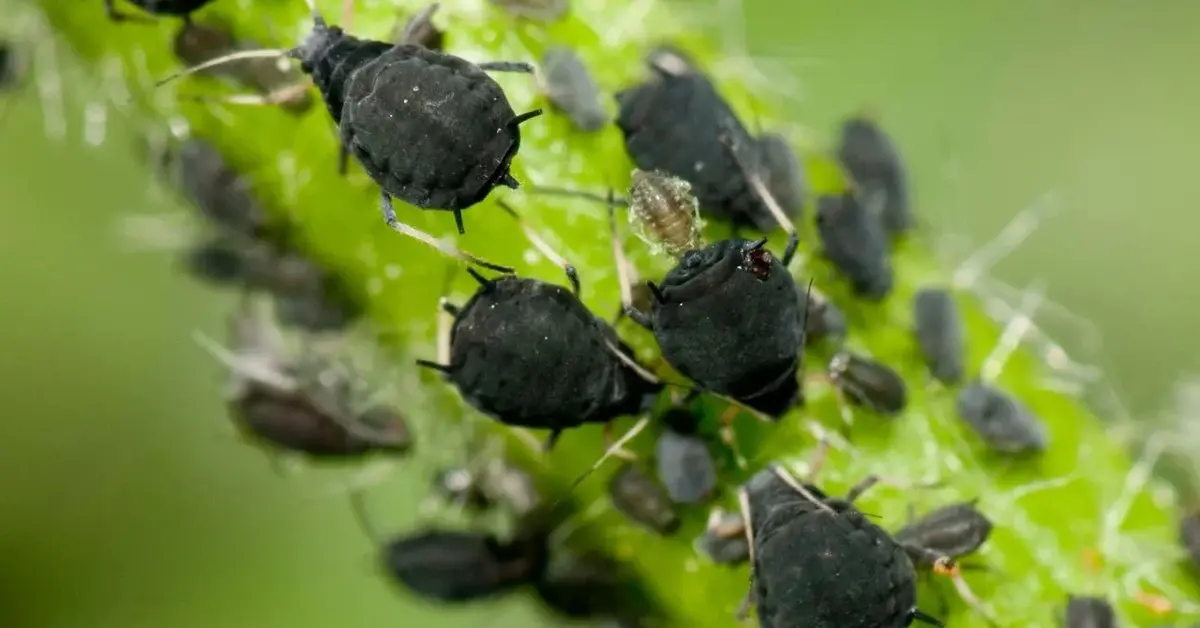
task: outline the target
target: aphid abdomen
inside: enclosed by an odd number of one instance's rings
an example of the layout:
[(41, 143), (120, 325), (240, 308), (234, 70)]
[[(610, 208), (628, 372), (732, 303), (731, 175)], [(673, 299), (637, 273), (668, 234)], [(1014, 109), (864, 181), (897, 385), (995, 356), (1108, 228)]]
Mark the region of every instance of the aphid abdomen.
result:
[(231, 402), (231, 412), (238, 420), (239, 425), (256, 438), (276, 447), (317, 457), (359, 456), (373, 449), (372, 445), (352, 435), (326, 414), (324, 410), (315, 406), (310, 398), (302, 393), (281, 393), (259, 385), (251, 385), (244, 392)]
[(396, 46), (363, 66), (348, 79), (340, 128), (356, 158), (385, 192), (422, 209), (453, 210), (467, 208), (485, 198), (499, 179), (505, 175), (519, 141), (519, 129), (510, 125), (516, 116), (500, 86), (489, 75), (470, 62), (415, 46)]
[(961, 389), (956, 398), (956, 409), (961, 418), (994, 450), (1010, 454), (1037, 453), (1044, 450), (1048, 444), (1048, 437), (1044, 426), (1038, 418), (1014, 397), (1007, 393), (977, 381)]
[(847, 193), (841, 197), (825, 196), (818, 200), (817, 227), (824, 254), (849, 281), (854, 292), (867, 299), (880, 300), (891, 292), (894, 282), (894, 272), (891, 264), (889, 244), (881, 222), (874, 216), (851, 194)]
[(679, 434), (667, 429), (660, 436), (656, 444), (656, 459), (658, 476), (672, 501), (679, 504), (692, 504), (702, 502), (713, 494), (717, 482), (715, 464), (704, 440), (696, 436)]
[(517, 586), (534, 581), (536, 574), (512, 569), (515, 564), (500, 555), (506, 551), (504, 546), (491, 537), (473, 533), (432, 530), (393, 540), (384, 548), (384, 563), (390, 574), (399, 582), (417, 594), (442, 601), (459, 602), (491, 597), (508, 591)]

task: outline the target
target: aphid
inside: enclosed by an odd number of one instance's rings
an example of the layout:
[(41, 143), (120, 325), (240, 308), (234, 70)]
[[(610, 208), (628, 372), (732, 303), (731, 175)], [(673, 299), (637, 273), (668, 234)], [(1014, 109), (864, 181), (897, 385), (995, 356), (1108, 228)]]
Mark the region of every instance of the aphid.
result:
[(881, 300), (891, 292), (894, 282), (890, 245), (879, 219), (870, 213), (853, 192), (847, 191), (841, 196), (823, 196), (818, 199), (816, 220), (818, 235), (822, 245), (824, 256), (848, 279), (855, 294), (868, 300)]
[(678, 504), (695, 504), (709, 499), (715, 491), (717, 480), (715, 463), (704, 439), (697, 435), (699, 419), (692, 411), (684, 408), (670, 408), (661, 419), (666, 427), (657, 440), (656, 451), (657, 474), (671, 500)]
[(445, 602), (465, 602), (494, 597), (539, 581), (546, 567), (548, 556), (545, 536), (540, 534), (522, 534), (510, 541), (504, 541), (486, 533), (429, 529), (407, 535), (399, 536), (387, 542), (383, 550), (383, 564), (388, 574), (398, 583), (419, 596)]
[[(748, 225), (766, 233), (778, 226), (787, 227), (749, 180), (751, 174), (760, 172), (758, 145), (707, 76), (698, 72), (686, 71), (678, 73), (651, 63), (654, 77), (616, 94), (619, 110), (617, 124), (623, 133), (627, 152), (639, 169), (650, 171), (662, 171), (687, 181), (698, 201), (701, 212), (739, 227)], [(789, 218), (784, 207), (780, 214)]]
[(565, 114), (575, 127), (584, 132), (598, 131), (608, 123), (609, 115), (601, 103), (601, 91), (581, 57), (573, 49), (563, 46), (550, 46), (544, 51), (540, 67), (543, 80), (543, 91), (552, 105)]
[[(302, 74), (290, 66), (285, 59), (244, 59), (214, 67), (207, 71), (216, 76), (225, 77), (258, 92), (270, 102), (277, 104), (294, 113), (305, 113), (312, 107), (313, 99)], [(227, 25), (207, 24), (194, 21), (185, 21), (176, 33), (173, 43), (174, 55), (188, 65), (199, 65), (237, 51), (257, 48), (252, 42), (239, 41)], [(238, 100), (236, 96), (225, 100)]]
[(1180, 522), (1180, 539), (1181, 543), (1191, 558), (1196, 568), (1200, 570), (1200, 510), (1184, 516)]
[(618, 621), (626, 621), (653, 615), (652, 603), (631, 580), (621, 565), (609, 557), (595, 553), (580, 555), (564, 552), (556, 552), (543, 578), (534, 587), (541, 601), (560, 616), (573, 619), (592, 619), (611, 618)]
[[(552, 447), (562, 431), (588, 423), (609, 423), (617, 417), (642, 413), (663, 386), (635, 363), (633, 352), (607, 323), (595, 316), (578, 298), (579, 282), (574, 267), (550, 248), (532, 229), (525, 227), (526, 235), (543, 254), (565, 270), (572, 289), (529, 278), (511, 276), (489, 279), (469, 269), (481, 287), (461, 309), (443, 300), (439, 307), (454, 320), (450, 326), (443, 315), (439, 324), (439, 354), (437, 362), (422, 360), (417, 364), (443, 372), (468, 403), (481, 412), (509, 426), (549, 429), (547, 448)], [(501, 207), (520, 223), (517, 213), (503, 203)]]
[(929, 569), (938, 574), (950, 576), (960, 596), (972, 607), (979, 608), (980, 603), (962, 577), (958, 559), (977, 551), (989, 537), (993, 527), (992, 522), (975, 508), (974, 501), (952, 504), (935, 510), (896, 532), (894, 538), (906, 551), (916, 569)]
[(718, 508), (711, 511), (704, 533), (696, 539), (695, 548), (716, 563), (733, 565), (743, 563), (749, 559), (750, 549), (745, 530), (745, 521), (742, 515), (736, 512), (726, 512)]
[(654, 249), (664, 252), (674, 258), (679, 258), (686, 253), (703, 247), (702, 228), (697, 201), (691, 192), (691, 186), (684, 180), (661, 172), (636, 169), (631, 173), (632, 180), (629, 192), (629, 222), (634, 228), (635, 234)]
[(634, 464), (626, 463), (611, 478), (609, 484), (609, 495), (615, 508), (629, 519), (667, 537), (678, 531), (681, 521), (663, 487), (652, 478), (641, 471)]
[(434, 24), (432, 20), (433, 13), (440, 9), (440, 3), (432, 3), (419, 12), (413, 15), (405, 24), (403, 28), (393, 39), (399, 44), (407, 43), (421, 46), (430, 50), (440, 52), (444, 51), (444, 45), (445, 33)]
[(647, 66), (672, 74), (701, 73), (699, 66), (690, 54), (671, 44), (661, 44), (652, 48), (645, 58)]
[(569, 0), (489, 0), (490, 3), (503, 9), (516, 17), (548, 22), (561, 20), (569, 10)]
[[(131, 4), (152, 15), (179, 17), (186, 21), (190, 21), (192, 14), (214, 0), (126, 0)], [(118, 11), (115, 5), (116, 0), (103, 0), (105, 11), (109, 19), (115, 22), (132, 21), (140, 19)]]
[(163, 153), (164, 169), (184, 198), (192, 204), (204, 218), (223, 230), (251, 238), (260, 238), (270, 228), (270, 216), (254, 194), (249, 180), (227, 162), (216, 147), (206, 141), (198, 139), (190, 139), (181, 143), (176, 151)]
[(498, 458), (488, 462), (480, 469), (474, 469), (468, 466), (445, 469), (437, 474), (434, 485), (436, 490), (450, 502), (475, 511), (487, 510), (498, 504), (503, 504), (515, 514), (521, 516), (534, 512), (543, 501), (533, 478), (529, 474), (504, 460)]
[(956, 408), (959, 415), (994, 451), (1015, 455), (1042, 452), (1048, 445), (1048, 436), (1042, 421), (1012, 395), (981, 381), (976, 381), (960, 389), (956, 399)]
[[(177, 74), (159, 83), (235, 60), (254, 57), (285, 56), (300, 60), (302, 70), (313, 79), (338, 127), (342, 147), (354, 156), (381, 189), (381, 207), (386, 223), (396, 231), (430, 245), (449, 255), (506, 272), (512, 269), (493, 266), (441, 243), (427, 234), (398, 221), (392, 203), (393, 196), (420, 209), (453, 211), (459, 232), (464, 233), (461, 212), (485, 199), (496, 186), (519, 187), (508, 170), (520, 147), (520, 124), (543, 113), (538, 109), (517, 116), (500, 86), (487, 71), (534, 72), (531, 64), (512, 62), (475, 63), (413, 44), (399, 45), (349, 36), (340, 27), (330, 26), (309, 2), (313, 18), (313, 30), (301, 45), (286, 51), (246, 51), (219, 58)], [(454, 107), (433, 106), (450, 101)]]
[(808, 184), (802, 164), (784, 137), (778, 133), (768, 132), (760, 135), (756, 142), (759, 153), (759, 162), (761, 166), (764, 183), (788, 216), (797, 219), (801, 216), (808, 190)]
[(949, 291), (941, 288), (923, 288), (915, 294), (913, 302), (914, 332), (920, 350), (933, 376), (942, 383), (949, 385), (957, 385), (963, 380), (965, 368), (965, 332), (957, 304)]
[(1063, 628), (1114, 628), (1118, 626), (1114, 609), (1105, 598), (1088, 596), (1069, 596), (1063, 621)]
[(317, 458), (359, 457), (374, 451), (404, 454), (412, 447), (412, 437), (403, 418), (393, 411), (377, 407), (355, 410), (349, 397), (351, 383), (345, 380), (331, 381), (307, 377), (283, 349), (282, 340), (267, 321), (264, 313), (247, 298), (229, 320), (231, 351), (202, 335), (197, 335), (196, 341), (233, 370), (228, 400), (231, 415), (246, 437), (268, 446)]
[(944, 624), (916, 608), (916, 573), (906, 553), (889, 534), (856, 509), (852, 503), (879, 479), (870, 477), (851, 489), (845, 498), (830, 498), (809, 482), (819, 465), (813, 465), (814, 473), (802, 484), (774, 465), (757, 473), (739, 492), (751, 553), (752, 585), (750, 598), (757, 604), (760, 625), (778, 628), (901, 628), (917, 620), (940, 627)]
[(806, 290), (797, 283), (796, 290), (802, 319), (806, 321), (803, 334), (805, 343), (810, 345), (827, 338), (837, 341), (844, 337), (847, 332), (847, 323), (845, 315), (827, 296), (810, 286)]
[(891, 367), (843, 348), (830, 361), (828, 369), (830, 379), (840, 392), (853, 404), (865, 407), (882, 415), (894, 416), (903, 412), (907, 404), (907, 386), (901, 376)]
[(899, 235), (911, 229), (915, 223), (911, 211), (907, 175), (901, 158), (890, 137), (872, 120), (864, 116), (856, 116), (844, 121), (838, 156), (872, 212), (878, 216), (885, 231), (892, 235)]
[[(734, 237), (684, 252), (660, 284), (646, 283), (654, 296), (650, 313), (632, 308), (630, 291), (622, 289), (627, 316), (654, 334), (665, 360), (703, 389), (726, 396), (771, 417), (779, 417), (803, 398), (796, 374), (801, 366), (804, 322), (795, 293), (796, 283), (787, 269), (798, 247), (798, 236), (757, 175), (749, 174), (747, 180), (789, 232), (788, 246), (780, 260), (765, 248), (766, 240), (749, 241)], [(626, 264), (620, 245), (613, 246), (619, 272)], [(620, 241), (614, 229), (613, 240)]]

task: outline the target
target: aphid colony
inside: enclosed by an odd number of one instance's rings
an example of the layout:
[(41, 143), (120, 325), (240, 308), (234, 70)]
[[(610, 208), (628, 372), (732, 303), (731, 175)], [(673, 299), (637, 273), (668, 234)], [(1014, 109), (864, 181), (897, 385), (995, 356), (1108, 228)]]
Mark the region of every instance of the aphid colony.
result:
[[(627, 194), (535, 189), (591, 198), (606, 204), (623, 307), (611, 322), (595, 314), (580, 300), (580, 275), (505, 200), (494, 200), (539, 251), (563, 269), (568, 286), (517, 276), (511, 270), (451, 247), (399, 221), (393, 198), (420, 209), (450, 211), (461, 234), (465, 212), (490, 197), (497, 187), (520, 188), (510, 169), (521, 147), (521, 127), (543, 114), (541, 108), (518, 113), (489, 72), (535, 73), (534, 65), (520, 61), (469, 61), (453, 54), (453, 32), (432, 25), (437, 3), (412, 17), (393, 43), (360, 38), (326, 22), (313, 6), (311, 34), (287, 52), (250, 50), (227, 32), (189, 17), (207, 1), (133, 1), (148, 13), (185, 18), (174, 47), (193, 73), (211, 72), (256, 91), (228, 101), (287, 105), (302, 112), (310, 93), (279, 59), (292, 58), (316, 87), (338, 132), (343, 172), (351, 155), (378, 186), (386, 225), (469, 264), (476, 291), (465, 303), (440, 302), (437, 356), (418, 363), (441, 374), (476, 411), (508, 427), (545, 430), (548, 451), (565, 431), (592, 423), (611, 428), (622, 416), (642, 417), (587, 473), (615, 454), (628, 459), (607, 480), (612, 507), (653, 535), (678, 534), (681, 508), (706, 507), (722, 497), (721, 472), (698, 401), (707, 395), (728, 403), (727, 423), (741, 408), (775, 422), (806, 402), (805, 382), (826, 381), (843, 404), (901, 421), (908, 404), (908, 386), (897, 370), (851, 347), (853, 314), (791, 271), (809, 190), (801, 162), (780, 133), (751, 134), (697, 63), (666, 46), (647, 55), (648, 78), (615, 94), (615, 117), (608, 113), (585, 63), (570, 48), (548, 47), (538, 70), (542, 96), (580, 132), (598, 132), (612, 120), (635, 167)], [(943, 623), (916, 605), (918, 571), (948, 576), (969, 605), (981, 605), (962, 577), (958, 561), (984, 545), (994, 524), (971, 503), (947, 504), (890, 532), (855, 508), (855, 500), (881, 478), (869, 477), (839, 499), (771, 464), (737, 490), (740, 513), (715, 507), (696, 549), (720, 564), (750, 563), (749, 596), (763, 627), (885, 627)], [(562, 523), (557, 505), (541, 499), (532, 480), (516, 468), (486, 473), (464, 468), (439, 472), (434, 486), (447, 502), (479, 513), (505, 504), (519, 523), (513, 536), (431, 527), (387, 540), (372, 532), (388, 575), (418, 596), (459, 603), (526, 587), (565, 617), (613, 616), (623, 625), (642, 625), (650, 606), (631, 602), (616, 565), (605, 557), (585, 557), (559, 566), (552, 537)], [(230, 350), (208, 340), (205, 344), (235, 371), (230, 410), (248, 437), (275, 448), (321, 458), (406, 453), (414, 441), (398, 411), (350, 402), (352, 381), (286, 358), (262, 320), (246, 304), (231, 323)], [(196, 276), (274, 294), (282, 318), (314, 330), (342, 327), (354, 316), (318, 269), (290, 249), (236, 174), (204, 143), (191, 139), (178, 150), (179, 187), (214, 227), (214, 234), (188, 253), (188, 266)], [(895, 282), (890, 249), (915, 226), (905, 167), (892, 141), (870, 116), (854, 116), (844, 123), (836, 153), (846, 175), (843, 193), (817, 198), (812, 219), (824, 258), (861, 305), (890, 298)], [(984, 376), (969, 380), (965, 335), (954, 293), (928, 285), (912, 300), (912, 351), (927, 364), (931, 387), (957, 389), (956, 406), (964, 427), (1001, 455), (1035, 455), (1050, 443), (1038, 416)], [(614, 216), (623, 205), (639, 238), (674, 262), (663, 278), (637, 283)], [(627, 318), (653, 336), (666, 364), (689, 381), (672, 383), (641, 362), (616, 329)], [(495, 1), (518, 16), (552, 20), (568, 11), (566, 3)], [(650, 423), (659, 428), (651, 466), (622, 448)], [(1089, 601), (1071, 598), (1066, 625), (1111, 625)], [(780, 255), (769, 249), (767, 238), (740, 238), (742, 231), (772, 232), (778, 226), (789, 236)], [(734, 236), (706, 242), (702, 217), (731, 224)], [(829, 361), (818, 378), (806, 373), (805, 352), (824, 351)], [(662, 411), (658, 401), (667, 387), (691, 391)], [(1184, 524), (1183, 540), (1197, 554), (1194, 522)], [(112, 0), (104, 0), (110, 15), (120, 20)]]

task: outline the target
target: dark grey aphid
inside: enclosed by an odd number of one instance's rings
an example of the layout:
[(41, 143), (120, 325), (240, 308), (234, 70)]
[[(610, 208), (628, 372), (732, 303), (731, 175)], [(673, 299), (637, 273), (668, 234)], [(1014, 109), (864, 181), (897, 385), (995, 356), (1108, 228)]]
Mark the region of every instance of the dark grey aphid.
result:
[(511, 541), (504, 541), (485, 533), (431, 529), (396, 538), (387, 543), (383, 551), (384, 568), (395, 581), (419, 596), (443, 602), (465, 602), (494, 597), (539, 581), (547, 567), (548, 551), (544, 534), (524, 534)]
[(809, 495), (782, 489), (787, 484), (766, 476), (781, 473), (774, 467), (759, 472), (742, 490), (741, 496), (752, 533), (752, 594), (757, 606), (760, 626), (776, 628), (902, 628), (918, 620), (941, 627), (942, 623), (916, 608), (916, 576), (909, 558), (892, 537), (853, 506), (854, 499), (865, 489), (863, 483), (842, 499), (829, 497), (812, 484), (802, 485)]
[(519, 516), (531, 513), (542, 503), (542, 497), (533, 479), (529, 474), (504, 460), (500, 459), (485, 464), (481, 469), (462, 467), (445, 469), (437, 474), (434, 483), (435, 490), (442, 494), (447, 501), (474, 511), (485, 511), (498, 504), (503, 504)]
[(818, 199), (816, 221), (818, 235), (822, 244), (823, 254), (850, 283), (855, 294), (866, 299), (881, 300), (891, 292), (894, 284), (894, 273), (891, 261), (891, 249), (882, 225), (877, 216), (871, 214), (852, 191), (839, 196), (823, 196)]
[[(731, 222), (736, 227), (751, 227), (766, 232), (778, 227), (777, 220), (750, 184), (747, 172), (759, 172), (759, 152), (751, 135), (706, 75), (696, 72), (673, 73), (670, 69), (651, 64), (655, 76), (616, 94), (619, 110), (617, 124), (623, 133), (627, 152), (639, 169), (650, 171), (658, 170), (688, 181), (703, 213), (717, 219)], [(739, 162), (749, 165), (748, 171)]]
[(729, 513), (716, 509), (711, 512), (705, 531), (696, 541), (696, 548), (716, 563), (733, 565), (745, 562), (749, 559), (750, 549), (745, 532), (745, 521), (741, 514), (735, 512)]
[(269, 215), (253, 193), (249, 180), (228, 163), (217, 148), (204, 140), (190, 139), (181, 143), (177, 150), (163, 154), (166, 172), (184, 198), (192, 204), (204, 218), (223, 230), (251, 238), (261, 238), (271, 225)]
[(1100, 597), (1084, 596), (1069, 596), (1065, 612), (1063, 628), (1117, 628), (1118, 624), (1115, 611), (1106, 599)]
[(977, 551), (989, 537), (993, 527), (992, 522), (974, 507), (974, 501), (953, 504), (934, 510), (896, 532), (894, 538), (906, 549), (916, 568), (932, 568), (949, 560), (953, 561)]
[(1190, 557), (1196, 569), (1200, 570), (1200, 510), (1184, 516), (1180, 522), (1180, 541)]
[(545, 574), (535, 586), (535, 590), (541, 602), (561, 617), (576, 619), (633, 619), (654, 615), (654, 610), (650, 602), (621, 564), (609, 557), (594, 553), (578, 555), (560, 551), (555, 553)]
[(540, 67), (544, 83), (543, 90), (551, 104), (566, 115), (577, 129), (587, 132), (598, 131), (609, 122), (609, 115), (601, 101), (601, 91), (584, 62), (575, 50), (564, 46), (550, 46), (544, 51)]
[(609, 495), (615, 508), (625, 516), (637, 523), (665, 536), (673, 534), (677, 531), (681, 523), (680, 519), (663, 487), (651, 477), (645, 474), (632, 464), (626, 463), (612, 477), (609, 483)]
[(492, 4), (498, 6), (516, 17), (548, 22), (561, 20), (567, 13), (569, 9), (569, 0), (488, 0)]
[[(128, 3), (133, 5), (152, 15), (179, 17), (189, 22), (192, 14), (214, 0), (127, 0)], [(129, 21), (139, 19), (118, 11), (115, 6), (116, 0), (103, 0), (105, 12), (109, 19), (115, 22)]]
[(810, 286), (806, 289), (797, 284), (796, 289), (802, 319), (806, 320), (804, 331), (804, 343), (810, 345), (825, 339), (837, 341), (845, 337), (847, 330), (847, 322), (845, 314), (825, 295)]
[[(259, 93), (264, 101), (280, 105), (289, 111), (299, 114), (307, 112), (313, 104), (312, 94), (302, 74), (281, 59), (254, 58), (243, 59), (213, 67), (205, 72), (215, 76), (227, 78)], [(199, 65), (231, 53), (259, 48), (252, 42), (238, 40), (228, 25), (216, 23), (203, 23), (196, 21), (185, 21), (176, 33), (173, 42), (173, 51), (176, 57), (189, 66)]]
[(878, 215), (885, 230), (892, 235), (898, 235), (911, 229), (915, 223), (910, 207), (908, 176), (900, 156), (891, 139), (874, 121), (864, 117), (852, 117), (843, 124), (839, 158), (853, 180), (857, 189), (871, 210)]
[(1048, 436), (1041, 420), (1013, 396), (990, 385), (980, 382), (974, 382), (959, 391), (956, 401), (956, 408), (959, 415), (992, 449), (1002, 453), (1014, 454), (1039, 453), (1048, 446)]
[(804, 168), (796, 154), (783, 136), (773, 132), (760, 134), (757, 140), (757, 146), (759, 153), (759, 161), (765, 183), (786, 214), (796, 219), (801, 218), (808, 190), (808, 184)]
[(933, 376), (942, 383), (949, 385), (958, 385), (964, 377), (966, 356), (965, 331), (956, 301), (948, 290), (941, 288), (923, 288), (915, 294), (913, 302), (914, 330), (919, 348)]
[(851, 403), (865, 407), (877, 413), (890, 416), (900, 414), (907, 406), (907, 386), (901, 376), (892, 368), (884, 364), (843, 349), (833, 356), (829, 364), (828, 370), (832, 381)]
[(682, 408), (671, 408), (661, 417), (665, 428), (657, 440), (655, 457), (658, 475), (671, 500), (678, 504), (693, 504), (705, 501), (713, 495), (717, 482), (716, 467), (706, 441), (698, 435), (699, 419), (692, 411)]

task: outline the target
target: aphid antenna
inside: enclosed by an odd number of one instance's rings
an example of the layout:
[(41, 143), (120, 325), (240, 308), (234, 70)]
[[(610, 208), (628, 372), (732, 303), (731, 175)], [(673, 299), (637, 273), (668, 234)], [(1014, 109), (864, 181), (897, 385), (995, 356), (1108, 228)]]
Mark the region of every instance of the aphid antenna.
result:
[(742, 147), (738, 145), (732, 133), (728, 129), (733, 120), (726, 119), (723, 123), (727, 130), (721, 134), (721, 141), (728, 149), (757, 196), (762, 201), (778, 224), (788, 235), (788, 241), (780, 261), (785, 267), (789, 266), (798, 248), (799, 242), (799, 235), (795, 226), (780, 206), (774, 196), (767, 188), (758, 172), (748, 164), (740, 153)]
[[(586, 470), (576, 478), (568, 488), (565, 495), (555, 502), (554, 507), (562, 503), (573, 491), (605, 462), (610, 458), (616, 456), (621, 456), (625, 445), (644, 430), (648, 426), (651, 419), (650, 415), (644, 415), (618, 439), (610, 445), (600, 457)], [(625, 454), (631, 456), (633, 454)]]
[(260, 49), (258, 50), (247, 50), (239, 51), (211, 59), (203, 63), (181, 70), (155, 82), (154, 87), (158, 88), (181, 78), (236, 61), (252, 59), (288, 57), (293, 54), (295, 49)]
[(958, 266), (952, 276), (952, 285), (957, 289), (966, 289), (975, 283), (981, 276), (1014, 251), (1037, 229), (1044, 220), (1059, 209), (1059, 193), (1055, 190), (1050, 190), (1039, 197), (1031, 204), (1017, 213), (1011, 221), (1002, 228), (995, 238), (978, 249)]
[(785, 469), (781, 466), (777, 465), (772, 465), (771, 470), (777, 477), (805, 499), (817, 507), (830, 513), (835, 514), (834, 509), (817, 497)]
[(390, 196), (387, 192), (381, 192), (381, 207), (386, 224), (393, 230), (423, 243), (437, 250), (448, 257), (455, 258), (470, 264), (490, 269), (505, 274), (511, 274), (515, 272), (514, 268), (494, 264), (438, 240), (426, 233), (399, 221), (396, 215)]
[(506, 213), (517, 222), (526, 237), (541, 254), (558, 266), (564, 271), (576, 296), (580, 295), (581, 289), (577, 268), (565, 258), (554, 250), (546, 241), (522, 216), (518, 214), (514, 208), (503, 200), (497, 200), (497, 205)]
[(194, 342), (228, 368), (238, 375), (276, 388), (282, 391), (291, 392), (299, 389), (299, 383), (293, 378), (284, 375), (253, 360), (249, 360), (236, 354), (199, 330), (193, 330), (192, 337)]
[(1045, 282), (1037, 281), (1029, 286), (1018, 309), (1017, 315), (1005, 326), (996, 345), (982, 363), (980, 378), (987, 383), (994, 382), (1000, 374), (1007, 362), (1028, 333), (1033, 324), (1032, 317), (1040, 305), (1044, 297), (1045, 289)]

